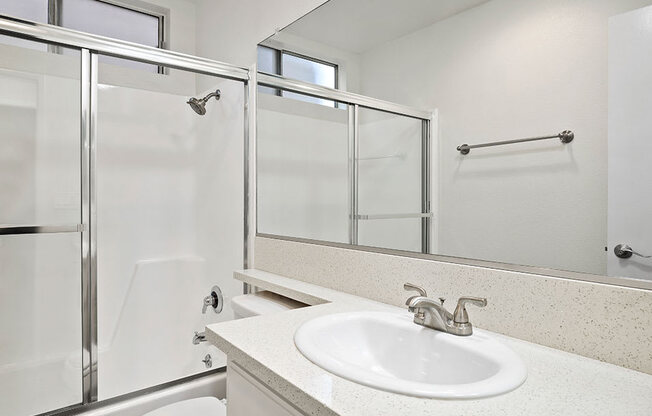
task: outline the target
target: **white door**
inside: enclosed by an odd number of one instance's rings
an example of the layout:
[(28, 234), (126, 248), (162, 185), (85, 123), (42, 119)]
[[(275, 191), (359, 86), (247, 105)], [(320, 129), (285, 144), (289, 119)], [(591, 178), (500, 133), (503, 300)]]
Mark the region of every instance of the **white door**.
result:
[(652, 280), (652, 259), (634, 255), (628, 258), (619, 258), (614, 253), (614, 247), (621, 244), (630, 246), (634, 251), (646, 255), (652, 255), (652, 6), (611, 17), (609, 21), (609, 68), (608, 83), (609, 87), (608, 134), (608, 244), (606, 254), (608, 258), (608, 275)]

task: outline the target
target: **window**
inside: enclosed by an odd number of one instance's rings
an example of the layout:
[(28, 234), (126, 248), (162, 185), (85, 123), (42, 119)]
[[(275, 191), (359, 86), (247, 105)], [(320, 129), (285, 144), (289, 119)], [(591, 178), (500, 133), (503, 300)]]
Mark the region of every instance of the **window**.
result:
[[(48, 12), (47, 1), (43, 0), (0, 0), (0, 13), (5, 15), (42, 23), (48, 23)], [(44, 44), (35, 42), (28, 41), (10, 36), (0, 35), (0, 42), (3, 44), (44, 51), (47, 51), (48, 47)]]
[[(56, 25), (79, 31), (160, 48), (165, 48), (166, 32), (169, 16), (169, 10), (138, 0), (2, 0), (0, 7), (0, 13), (24, 19)], [(155, 65), (134, 62), (105, 56), (100, 56), (101, 61), (161, 73), (163, 69)]]
[[(258, 48), (258, 67), (259, 71), (283, 76), (289, 78), (295, 79), (330, 88), (337, 88), (338, 66), (334, 64), (308, 57), (281, 50), (259, 45)], [(280, 95), (286, 97), (333, 107), (337, 107), (333, 101), (304, 95), (286, 91), (280, 91), (267, 87), (260, 87), (260, 91)]]

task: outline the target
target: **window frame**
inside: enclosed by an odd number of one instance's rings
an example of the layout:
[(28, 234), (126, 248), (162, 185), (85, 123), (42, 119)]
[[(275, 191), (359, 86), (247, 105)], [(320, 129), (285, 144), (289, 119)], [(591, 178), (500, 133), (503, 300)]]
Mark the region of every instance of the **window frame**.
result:
[[(170, 10), (141, 0), (92, 0), (125, 9), (134, 12), (148, 15), (158, 19), (158, 39), (157, 48), (162, 49), (167, 49), (169, 44), (169, 32)], [(64, 0), (48, 0), (48, 24), (63, 27), (61, 19)], [(50, 44), (48, 47), (51, 52), (61, 53), (61, 47)], [(167, 74), (167, 69), (159, 64), (157, 73), (162, 74)]]
[[(321, 59), (309, 56), (285, 49), (281, 49), (261, 44), (257, 46), (272, 50), (275, 54), (276, 64), (274, 75), (284, 76), (283, 73), (283, 55), (288, 55), (316, 63), (332, 67), (334, 68), (334, 89), (339, 89), (340, 68), (338, 64)], [(276, 88), (275, 95), (282, 96), (282, 90)], [(337, 108), (337, 102), (335, 106)]]
[(291, 51), (283, 49), (279, 50), (278, 61), (278, 65), (280, 68), (280, 73), (279, 75), (283, 76), (283, 68), (282, 59), (283, 55), (287, 55), (302, 59), (334, 68), (334, 89), (339, 89), (339, 65), (331, 62), (326, 61), (321, 59), (308, 56)]

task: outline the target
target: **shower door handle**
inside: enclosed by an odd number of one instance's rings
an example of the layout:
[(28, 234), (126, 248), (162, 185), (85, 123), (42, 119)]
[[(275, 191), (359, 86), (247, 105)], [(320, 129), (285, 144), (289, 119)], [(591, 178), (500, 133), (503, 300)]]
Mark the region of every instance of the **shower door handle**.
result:
[(14, 235), (33, 234), (56, 233), (72, 233), (85, 231), (85, 226), (82, 224), (75, 224), (73, 225), (51, 225), (47, 226), (31, 225), (0, 225), (0, 235)]

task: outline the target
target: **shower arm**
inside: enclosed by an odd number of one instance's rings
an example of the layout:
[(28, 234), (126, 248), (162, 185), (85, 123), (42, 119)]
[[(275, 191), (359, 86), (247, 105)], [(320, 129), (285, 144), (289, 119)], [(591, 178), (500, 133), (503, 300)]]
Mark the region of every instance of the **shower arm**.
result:
[(218, 88), (216, 91), (210, 93), (203, 98), (202, 101), (206, 102), (215, 96), (216, 100), (219, 100), (221, 96), (221, 92)]

